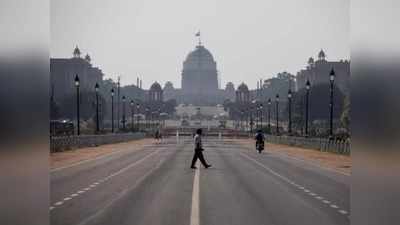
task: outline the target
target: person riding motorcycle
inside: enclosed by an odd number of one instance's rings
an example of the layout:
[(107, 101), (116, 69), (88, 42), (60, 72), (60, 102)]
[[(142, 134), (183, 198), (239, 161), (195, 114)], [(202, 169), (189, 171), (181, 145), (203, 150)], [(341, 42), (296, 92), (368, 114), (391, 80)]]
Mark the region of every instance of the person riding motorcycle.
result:
[(259, 153), (262, 153), (260, 152), (265, 149), (264, 148), (265, 137), (262, 131), (263, 130), (258, 130), (255, 136), (256, 144), (256, 148)]

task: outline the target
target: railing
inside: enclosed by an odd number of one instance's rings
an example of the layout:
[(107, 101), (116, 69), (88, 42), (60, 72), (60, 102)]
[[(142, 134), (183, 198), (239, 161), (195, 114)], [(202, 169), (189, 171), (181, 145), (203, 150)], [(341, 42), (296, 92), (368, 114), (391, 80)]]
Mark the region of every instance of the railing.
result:
[(57, 152), (72, 149), (86, 147), (99, 146), (99, 145), (115, 143), (122, 142), (144, 138), (146, 134), (142, 133), (126, 133), (122, 134), (115, 134), (93, 135), (67, 136), (60, 136), (50, 137), (50, 148), (51, 152)]
[(275, 143), (305, 148), (315, 149), (320, 151), (337, 153), (339, 154), (350, 155), (351, 152), (350, 147), (350, 141), (344, 140), (337, 140), (318, 138), (293, 137), (291, 136), (277, 136), (267, 135), (266, 138), (267, 142)]

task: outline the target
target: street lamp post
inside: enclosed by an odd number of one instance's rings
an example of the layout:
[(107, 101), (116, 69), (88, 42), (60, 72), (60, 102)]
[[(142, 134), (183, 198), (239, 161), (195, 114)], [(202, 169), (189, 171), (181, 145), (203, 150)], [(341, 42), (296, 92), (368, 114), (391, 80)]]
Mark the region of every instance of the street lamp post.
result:
[(276, 97), (276, 132), (278, 136), (279, 134), (279, 94), (277, 94)]
[(260, 125), (261, 123), (260, 127), (262, 130), (263, 126), (263, 104), (260, 104)]
[(131, 130), (133, 133), (134, 129), (134, 101), (132, 100), (130, 101), (131, 115)]
[(253, 131), (253, 123), (254, 125), (253, 116), (253, 107), (251, 107), (250, 110), (250, 132), (252, 135)]
[(111, 113), (112, 119), (111, 117), (112, 129), (112, 133), (114, 133), (114, 90), (112, 87), (111, 92)]
[(149, 109), (147, 106), (145, 109), (146, 114), (145, 112), (145, 121), (146, 119), (145, 124), (145, 128), (148, 129), (149, 127)]
[(136, 106), (136, 110), (137, 108), (136, 113), (137, 114), (136, 116), (137, 122), (137, 127), (139, 132), (140, 130), (140, 115), (139, 117), (140, 111), (140, 103), (137, 103)]
[(292, 133), (292, 117), (291, 119), (292, 115), (291, 109), (292, 103), (292, 93), (291, 89), (289, 89), (288, 94), (288, 110), (289, 115), (287, 116), (289, 116), (288, 120), (289, 118), (288, 125), (288, 132), (290, 136)]
[(77, 91), (76, 97), (77, 95), (77, 135), (80, 135), (80, 91), (79, 89), (80, 85), (80, 81), (78, 76), (76, 73), (75, 79), (76, 93)]
[(117, 88), (117, 127), (119, 130), (120, 126), (120, 116), (119, 118), (120, 114), (120, 77), (118, 77)]
[(244, 112), (245, 111), (241, 110), (241, 120), (240, 125), (242, 131), (243, 129), (243, 122)]
[(99, 84), (97, 83), (95, 84), (96, 100), (96, 131), (98, 134), (99, 130), (99, 96), (98, 98)]
[(126, 112), (125, 107), (125, 103), (126, 99), (124, 95), (122, 98), (123, 105), (122, 120), (123, 129), (125, 132), (126, 125), (125, 127), (126, 119), (126, 114), (125, 114)]
[(335, 72), (333, 68), (332, 69), (330, 73), (330, 138), (334, 137), (333, 136), (333, 114), (334, 98), (333, 100), (334, 94), (334, 86)]
[(310, 87), (311, 85), (309, 80), (307, 80), (306, 85), (306, 109), (305, 128), (305, 134), (307, 138), (308, 136), (308, 127), (309, 111), (309, 97)]
[(268, 102), (268, 129), (270, 133), (271, 131), (271, 120), (270, 122), (271, 116), (271, 100), (269, 97)]

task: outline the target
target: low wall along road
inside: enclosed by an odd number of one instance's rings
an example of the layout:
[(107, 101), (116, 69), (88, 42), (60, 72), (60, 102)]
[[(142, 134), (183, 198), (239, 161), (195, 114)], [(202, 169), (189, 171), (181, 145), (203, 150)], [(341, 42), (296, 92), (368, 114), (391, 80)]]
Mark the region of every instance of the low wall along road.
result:
[(97, 146), (105, 144), (109, 144), (134, 140), (144, 138), (146, 134), (142, 133), (126, 133), (124, 134), (116, 134), (94, 135), (67, 136), (50, 137), (50, 146), (51, 152), (55, 152), (84, 147), (90, 147)]

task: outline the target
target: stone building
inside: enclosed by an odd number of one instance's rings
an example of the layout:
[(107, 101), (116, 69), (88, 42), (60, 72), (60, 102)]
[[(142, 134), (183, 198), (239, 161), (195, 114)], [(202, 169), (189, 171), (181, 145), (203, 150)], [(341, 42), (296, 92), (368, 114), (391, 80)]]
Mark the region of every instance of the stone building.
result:
[(160, 84), (157, 82), (156, 82), (152, 84), (148, 92), (148, 101), (153, 102), (163, 102), (163, 91)]
[(190, 104), (202, 106), (222, 104), (226, 99), (234, 99), (235, 96), (233, 84), (229, 82), (224, 90), (220, 88), (218, 71), (217, 68), (217, 64), (211, 52), (203, 46), (201, 42), (199, 42), (195, 49), (189, 53), (183, 63), (181, 85), (180, 89), (175, 88), (171, 82), (167, 82), (164, 87), (164, 94), (165, 100), (174, 99), (179, 103)]
[(346, 60), (334, 61), (327, 61), (325, 51), (321, 50), (318, 55), (318, 60), (314, 61), (312, 57), (309, 58), (307, 68), (303, 69), (298, 72), (296, 77), (298, 89), (303, 89), (308, 78), (312, 85), (322, 84), (325, 83), (329, 83), (329, 75), (332, 68), (334, 69), (336, 75), (335, 79), (335, 83), (343, 93), (348, 94), (350, 87), (350, 61)]
[(247, 85), (244, 83), (242, 83), (238, 88), (236, 92), (236, 102), (240, 104), (243, 103), (249, 103), (251, 100), (250, 96), (250, 92)]
[(96, 82), (101, 84), (104, 75), (102, 71), (98, 67), (94, 67), (91, 63), (91, 59), (88, 54), (83, 58), (81, 57), (81, 53), (77, 45), (73, 52), (73, 58), (50, 58), (50, 80), (52, 92), (52, 96), (56, 102), (57, 101), (61, 100), (70, 95), (75, 94), (76, 90), (74, 83), (75, 76), (78, 75), (80, 80), (80, 92), (93, 92), (95, 87)]

